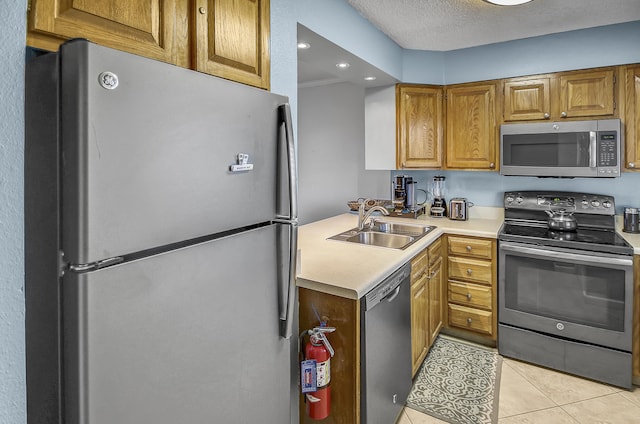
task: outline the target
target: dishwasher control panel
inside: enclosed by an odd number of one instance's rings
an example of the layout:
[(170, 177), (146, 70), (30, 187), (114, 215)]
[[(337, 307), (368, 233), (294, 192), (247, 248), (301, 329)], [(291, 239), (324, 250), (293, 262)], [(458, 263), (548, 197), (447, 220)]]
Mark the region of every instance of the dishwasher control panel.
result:
[(387, 298), (391, 299), (398, 290), (399, 285), (405, 280), (409, 278), (411, 269), (410, 263), (407, 263), (393, 273), (377, 286), (368, 293), (365, 297), (365, 304), (366, 310), (368, 310)]

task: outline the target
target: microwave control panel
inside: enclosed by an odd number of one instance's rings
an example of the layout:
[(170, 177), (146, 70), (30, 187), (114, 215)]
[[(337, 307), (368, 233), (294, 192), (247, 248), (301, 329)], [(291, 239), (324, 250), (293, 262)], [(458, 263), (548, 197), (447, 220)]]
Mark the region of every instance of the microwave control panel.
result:
[(597, 160), (598, 172), (601, 174), (617, 174), (619, 171), (619, 164), (618, 137), (616, 131), (599, 131), (597, 134)]

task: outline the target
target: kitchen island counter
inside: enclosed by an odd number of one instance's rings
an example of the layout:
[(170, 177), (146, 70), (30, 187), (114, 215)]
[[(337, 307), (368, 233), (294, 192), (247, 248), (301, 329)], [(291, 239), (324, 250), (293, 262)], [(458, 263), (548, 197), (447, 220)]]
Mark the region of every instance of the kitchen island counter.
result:
[(297, 286), (351, 299), (359, 299), (395, 270), (410, 260), (443, 234), (455, 234), (491, 238), (496, 238), (503, 221), (503, 208), (480, 207), (476, 206), (473, 210), (470, 219), (466, 221), (453, 221), (446, 218), (434, 218), (424, 215), (415, 219), (384, 217), (387, 221), (410, 222), (436, 226), (436, 228), (417, 242), (402, 250), (346, 242), (327, 239), (332, 236), (357, 226), (358, 214), (347, 213), (308, 224), (300, 227), (298, 244), (300, 251), (300, 260), (298, 269)]

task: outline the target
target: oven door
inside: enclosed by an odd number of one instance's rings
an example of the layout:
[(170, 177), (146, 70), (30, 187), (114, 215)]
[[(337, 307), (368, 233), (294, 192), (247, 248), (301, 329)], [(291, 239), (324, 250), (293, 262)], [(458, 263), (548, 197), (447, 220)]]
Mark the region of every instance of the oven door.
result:
[(542, 247), (520, 243), (499, 242), (499, 319), (501, 323), (525, 329), (630, 352), (632, 344), (633, 266), (632, 257), (549, 247)]

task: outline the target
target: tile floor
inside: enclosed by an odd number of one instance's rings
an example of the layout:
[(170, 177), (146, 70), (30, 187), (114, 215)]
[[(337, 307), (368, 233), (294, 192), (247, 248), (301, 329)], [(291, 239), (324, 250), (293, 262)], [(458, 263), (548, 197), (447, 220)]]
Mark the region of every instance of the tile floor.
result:
[[(530, 424), (534, 423), (547, 424), (582, 424), (599, 423), (622, 424), (640, 423), (640, 386), (633, 391), (625, 390), (507, 358), (503, 358), (500, 385), (498, 424)], [(444, 422), (406, 407), (396, 424), (435, 424)]]

